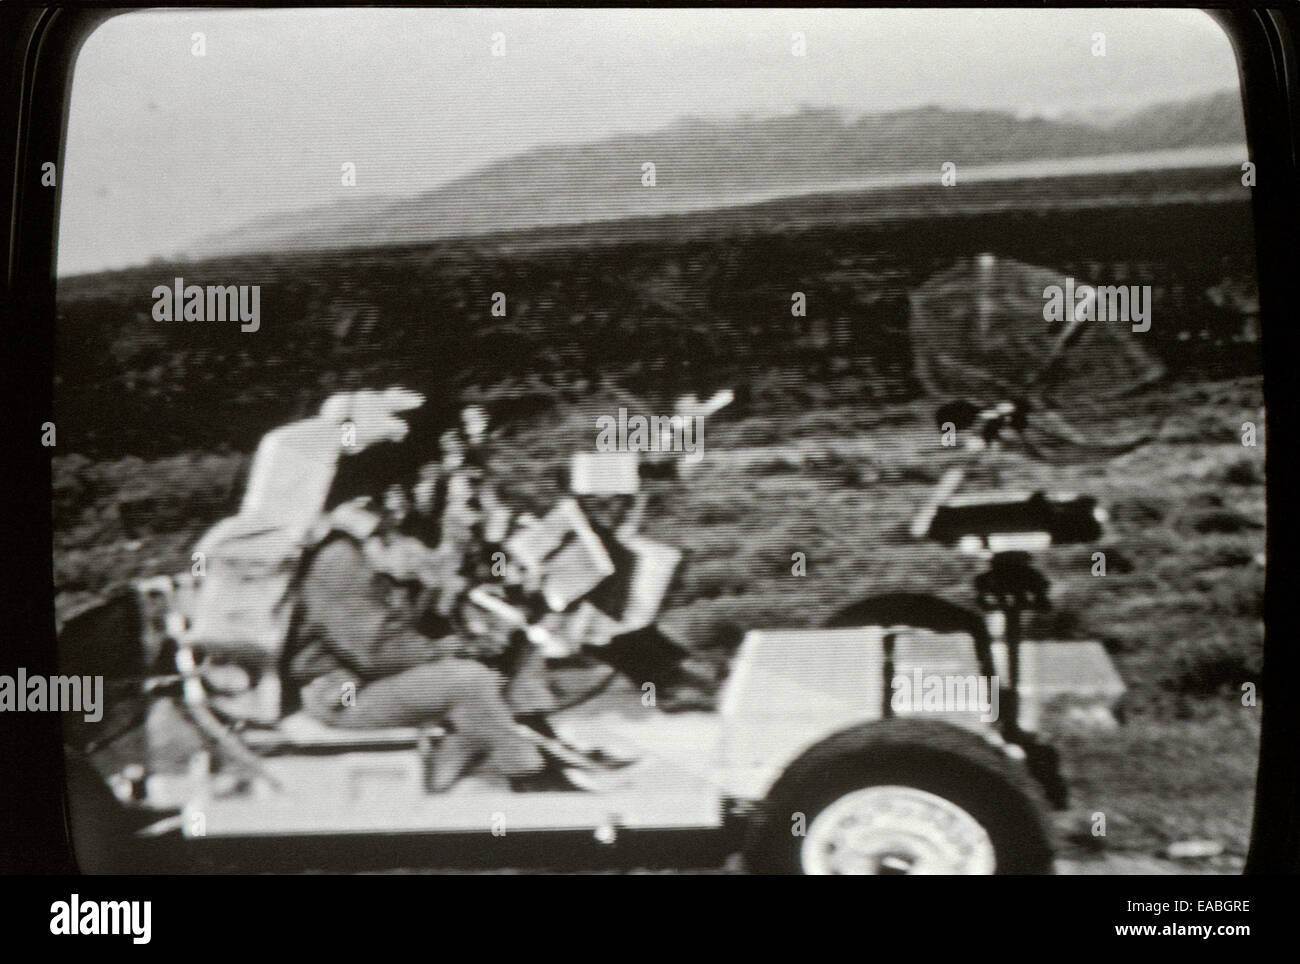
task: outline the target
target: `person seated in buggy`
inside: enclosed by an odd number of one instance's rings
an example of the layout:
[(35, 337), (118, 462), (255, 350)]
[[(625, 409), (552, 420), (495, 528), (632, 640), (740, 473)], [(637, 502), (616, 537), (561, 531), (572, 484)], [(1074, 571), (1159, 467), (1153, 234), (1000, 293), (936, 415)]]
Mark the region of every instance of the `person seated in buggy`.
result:
[[(430, 790), (445, 790), (468, 772), (504, 777), (521, 788), (596, 789), (588, 775), (552, 766), (556, 741), (543, 716), (553, 705), (545, 680), (545, 655), (539, 647), (566, 641), (531, 624), (497, 635), (466, 629), (464, 601), (472, 588), (503, 581), (487, 570), (513, 523), (486, 474), (482, 446), (485, 415), (471, 408), (462, 413), (463, 428), (443, 434), (443, 461), (423, 464), (405, 484), (383, 486), (382, 505), (366, 495), (337, 502), (336, 470), (357, 465), (356, 452), (372, 444), (405, 442), (408, 428), (398, 414), (423, 402), (418, 394), (392, 391), (331, 397), (318, 417), (275, 430), (258, 449), (241, 513), (210, 531), (199, 546), (213, 557), (206, 580), (200, 585), (187, 638), (198, 651), (224, 649), (230, 654), (234, 636), (249, 638), (274, 661), (259, 676), (278, 687), (262, 704), (264, 723), (300, 707), (315, 720), (340, 727), (382, 727), (444, 723), (451, 731), (435, 754)], [(622, 647), (609, 645), (600, 651), (612, 658)], [(516, 601), (529, 587), (513, 587)], [(649, 648), (640, 638), (633, 648)]]
[(465, 617), (476, 610), (466, 603), (470, 588), (487, 585), (519, 601), (529, 590), (493, 575), (493, 558), (510, 528), (511, 514), (481, 465), (473, 408), (464, 412), (465, 433), (453, 429), (441, 436), (442, 461), (424, 463), (409, 478), (386, 485), (381, 506), (365, 495), (344, 502), (327, 512), (308, 536), (309, 547), (290, 591), (295, 609), (288, 635), (283, 678), (311, 718), (338, 727), (418, 726), (438, 722), (451, 728), (435, 752), (429, 790), (443, 791), (469, 772), (481, 780), (505, 777), (516, 790), (597, 790), (605, 787), (601, 771), (627, 762), (596, 751), (586, 755), (561, 742), (544, 719), (556, 703), (547, 683), (545, 645), (552, 654), (565, 647), (560, 639)]
[(537, 747), (521, 734), (503, 692), (502, 676), (468, 654), (468, 648), (453, 629), (449, 617), (464, 589), (457, 560), (442, 548), (431, 550), (399, 531), (407, 511), (401, 489), (391, 488), (382, 514), (353, 502), (330, 514), (321, 541), (307, 553), (295, 585), (296, 607), (287, 648), (286, 683), (298, 693), (306, 713), (336, 727), (384, 727), (446, 722), (451, 726), (437, 750), (428, 789), (436, 792), (448, 789), (468, 771), (516, 779), (541, 772), (546, 764)]

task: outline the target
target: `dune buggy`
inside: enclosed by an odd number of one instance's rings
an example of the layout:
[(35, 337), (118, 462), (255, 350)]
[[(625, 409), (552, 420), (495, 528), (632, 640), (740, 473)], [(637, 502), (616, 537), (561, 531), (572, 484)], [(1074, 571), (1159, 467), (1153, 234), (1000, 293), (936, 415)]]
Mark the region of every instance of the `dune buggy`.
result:
[[(962, 503), (943, 491), (918, 522), (918, 532), (945, 541), (975, 540), (993, 562), (976, 586), (980, 606), (996, 619), (925, 594), (895, 593), (850, 604), (822, 627), (745, 631), (712, 711), (664, 713), (637, 680), (624, 680), (551, 715), (555, 752), (615, 747), (628, 761), (615, 786), (600, 792), (512, 792), (471, 787), (430, 794), (424, 780), (444, 730), (439, 726), (349, 730), (318, 723), (300, 711), (284, 714), (280, 678), (285, 626), (284, 597), (305, 529), (323, 505), (342, 431), (357, 446), (406, 433), (399, 414), (420, 401), (407, 392), (331, 398), (318, 417), (272, 432), (258, 448), (241, 512), (209, 532), (195, 549), (202, 571), (138, 581), (138, 638), (100, 641), (139, 649), (149, 674), (125, 684), (143, 704), (147, 751), (101, 777), (118, 807), (135, 815), (133, 835), (175, 839), (361, 835), (452, 835), (581, 832), (614, 847), (624, 832), (704, 831), (760, 871), (811, 873), (1049, 873), (1054, 852), (1046, 802), (1064, 803), (1055, 754), (1032, 733), (1042, 707), (1063, 696), (1110, 707), (1124, 688), (1097, 643), (1026, 643), (1020, 639), (1021, 614), (1045, 603), (1047, 586), (1017, 543), (1095, 539), (1098, 516), (1091, 501), (1045, 497)], [(518, 553), (537, 569), (552, 616), (543, 625), (488, 591), (469, 594), (486, 618), (512, 621), (560, 662), (578, 639), (608, 640), (653, 624), (682, 554), (627, 527), (618, 532), (618, 552), (604, 552), (575, 500), (567, 499), (528, 531)], [(893, 681), (921, 672), (947, 680), (991, 682), (1002, 699), (995, 722), (974, 703), (900, 706)], [(577, 494), (641, 495), (640, 472), (621, 455), (576, 455), (568, 477)]]

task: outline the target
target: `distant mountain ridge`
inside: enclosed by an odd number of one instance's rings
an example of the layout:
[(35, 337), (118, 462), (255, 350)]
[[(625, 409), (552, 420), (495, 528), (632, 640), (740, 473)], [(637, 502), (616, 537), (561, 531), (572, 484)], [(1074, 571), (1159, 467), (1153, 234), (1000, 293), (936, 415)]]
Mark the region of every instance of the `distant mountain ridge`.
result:
[[(286, 214), (268, 215), (230, 232), (204, 238), (187, 247), (190, 258), (205, 258), (266, 250), (316, 250), (339, 247), (414, 244), (458, 236), (735, 206), (763, 197), (797, 194), (873, 178), (938, 169), (947, 160), (964, 167), (1044, 159), (1061, 159), (1245, 143), (1240, 95), (1233, 89), (1183, 102), (1152, 106), (1107, 123), (1075, 119), (1018, 118), (1009, 112), (922, 107), (846, 120), (838, 110), (811, 109), (772, 118), (717, 121), (691, 117), (646, 134), (618, 134), (594, 143), (542, 146), (498, 161), (406, 200), (361, 198)], [(642, 164), (655, 164), (655, 187), (642, 186)]]

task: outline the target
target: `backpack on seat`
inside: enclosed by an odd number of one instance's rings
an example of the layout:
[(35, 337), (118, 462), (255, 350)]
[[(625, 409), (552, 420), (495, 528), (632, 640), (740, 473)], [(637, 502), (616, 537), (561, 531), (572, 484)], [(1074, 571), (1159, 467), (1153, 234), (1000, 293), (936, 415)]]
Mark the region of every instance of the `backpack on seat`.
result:
[(287, 637), (292, 610), (289, 593), (308, 535), (323, 509), (335, 472), (339, 443), (338, 427), (319, 416), (275, 430), (262, 439), (251, 465), (248, 487), (238, 515), (223, 520), (206, 532), (195, 548), (197, 578), (186, 631), (186, 643), (213, 662), (235, 662), (249, 671), (253, 679), (251, 694), (227, 694), (213, 699), (234, 715), (271, 723), (280, 715), (278, 665)]

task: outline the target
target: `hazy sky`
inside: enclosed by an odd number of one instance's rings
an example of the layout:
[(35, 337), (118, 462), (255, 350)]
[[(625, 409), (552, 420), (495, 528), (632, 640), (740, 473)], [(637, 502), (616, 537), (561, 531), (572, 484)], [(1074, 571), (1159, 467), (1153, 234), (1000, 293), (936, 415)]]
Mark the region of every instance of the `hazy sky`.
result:
[[(197, 237), (229, 230), (259, 215), (353, 197), (415, 194), (495, 159), (545, 142), (586, 142), (620, 130), (652, 130), (685, 115), (788, 114), (803, 105), (840, 107), (850, 115), (924, 105), (997, 108), (1044, 114), (1130, 107), (1200, 95), (1238, 84), (1228, 38), (1208, 16), (1196, 11), (1112, 10), (881, 10), (567, 10), (338, 10), (145, 12), (122, 15), (104, 24), (87, 41), (76, 63), (63, 179), (58, 271), (63, 274), (125, 266), (176, 253)], [(357, 187), (341, 187), (340, 164), (356, 164)], [(792, 56), (791, 33), (806, 35), (807, 55)], [(1105, 57), (1091, 53), (1095, 32), (1105, 33)], [(505, 57), (491, 55), (496, 32), (505, 34)], [(192, 54), (193, 33), (204, 33), (205, 56)]]

